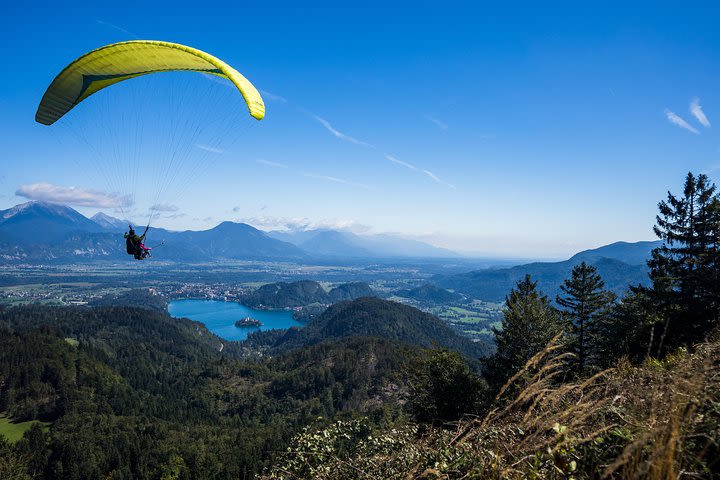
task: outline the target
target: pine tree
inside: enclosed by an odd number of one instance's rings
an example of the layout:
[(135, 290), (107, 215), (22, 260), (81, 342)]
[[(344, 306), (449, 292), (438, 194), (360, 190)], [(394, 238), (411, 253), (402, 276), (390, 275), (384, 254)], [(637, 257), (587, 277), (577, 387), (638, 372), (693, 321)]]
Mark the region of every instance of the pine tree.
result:
[(561, 331), (562, 326), (559, 313), (550, 304), (547, 297), (537, 291), (537, 282), (532, 281), (530, 275), (526, 275), (524, 279), (518, 282), (516, 286), (506, 298), (506, 306), (503, 312), (504, 316), (501, 329), (493, 328), (497, 350), (494, 354), (483, 361), (484, 373), (488, 382), (494, 390), (500, 389), (509, 378), (523, 367), (530, 358), (545, 347), (554, 336)]
[(711, 240), (709, 252), (705, 261), (708, 272), (711, 311), (714, 313), (714, 325), (720, 324), (720, 195), (716, 195), (710, 205), (710, 228)]
[(715, 185), (703, 174), (696, 176), (689, 172), (685, 181), (682, 198), (668, 192), (667, 200), (658, 203), (659, 214), (656, 218), (655, 233), (663, 242), (662, 246), (654, 250), (648, 264), (651, 270), (652, 289), (650, 293), (665, 320), (659, 331), (659, 349), (701, 341), (713, 326), (717, 324), (720, 304), (720, 286), (718, 282), (720, 266), (720, 204)]
[(438, 421), (442, 423), (456, 420), (467, 414), (477, 414), (487, 392), (487, 388), (483, 380), (471, 371), (467, 362), (460, 353), (447, 349), (428, 350), (424, 355), (418, 358), (409, 368), (409, 406), (416, 419), (421, 422), (433, 422)]
[(635, 291), (627, 292), (623, 297), (611, 310), (608, 315), (602, 315), (594, 322), (589, 342), (593, 345), (593, 366), (602, 369), (613, 367), (621, 357), (625, 357), (634, 362), (638, 362), (652, 352), (652, 345), (654, 341), (654, 328), (659, 322), (658, 314), (652, 304), (652, 300), (644, 290), (630, 289)]
[(556, 302), (565, 309), (565, 315), (571, 326), (570, 345), (577, 357), (578, 372), (582, 372), (588, 364), (588, 358), (597, 353), (593, 347), (592, 337), (594, 324), (598, 319), (608, 315), (614, 302), (614, 295), (604, 289), (604, 282), (594, 266), (582, 263), (573, 267), (570, 279), (566, 279), (561, 289), (565, 296), (557, 296)]

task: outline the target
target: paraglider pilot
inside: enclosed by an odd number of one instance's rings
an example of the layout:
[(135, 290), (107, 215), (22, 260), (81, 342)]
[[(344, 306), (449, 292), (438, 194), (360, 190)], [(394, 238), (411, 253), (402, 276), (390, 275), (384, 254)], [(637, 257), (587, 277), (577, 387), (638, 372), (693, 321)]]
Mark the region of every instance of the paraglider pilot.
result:
[(146, 228), (144, 233), (140, 236), (138, 236), (131, 225), (129, 225), (129, 231), (123, 235), (126, 240), (126, 250), (128, 255), (133, 255), (136, 260), (142, 260), (151, 256), (150, 251), (151, 249), (145, 246), (143, 242), (149, 229), (149, 224)]

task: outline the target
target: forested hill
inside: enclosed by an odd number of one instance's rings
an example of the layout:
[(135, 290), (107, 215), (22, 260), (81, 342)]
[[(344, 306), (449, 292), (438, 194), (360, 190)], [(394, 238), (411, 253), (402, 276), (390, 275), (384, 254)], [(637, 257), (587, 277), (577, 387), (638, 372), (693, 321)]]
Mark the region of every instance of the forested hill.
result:
[(401, 290), (395, 293), (402, 297), (410, 298), (421, 302), (442, 303), (451, 303), (458, 302), (463, 300), (463, 295), (449, 291), (431, 284), (426, 284), (415, 288), (407, 290)]
[(286, 308), (305, 306), (313, 303), (328, 304), (346, 300), (352, 300), (364, 296), (372, 296), (374, 292), (366, 282), (354, 282), (340, 285), (327, 292), (319, 282), (308, 280), (294, 282), (280, 282), (263, 285), (255, 291), (243, 298), (243, 304), (253, 307)]
[(49, 424), (47, 431), (35, 426), (12, 448), (0, 437), (0, 478), (10, 470), (16, 478), (58, 478), (77, 480), (93, 478), (254, 478), (286, 448), (293, 434), (320, 417), (328, 419), (354, 412), (380, 419), (398, 416), (402, 403), (396, 396), (407, 390), (399, 373), (414, 355), (412, 348), (378, 338), (348, 338), (290, 352), (261, 362), (235, 358), (232, 348), (218, 349), (220, 340), (199, 324), (148, 310), (124, 307), (58, 308), (34, 306), (0, 309), (0, 419), (8, 418), (15, 422), (41, 420)]
[(125, 292), (108, 294), (90, 303), (94, 306), (112, 306), (135, 307), (163, 312), (167, 312), (167, 300), (162, 296), (156, 293), (151, 289), (132, 289)]
[(492, 346), (473, 342), (457, 334), (437, 317), (407, 305), (371, 297), (364, 297), (351, 301), (344, 301), (333, 305), (302, 329), (291, 329), (284, 331), (256, 332), (249, 337), (248, 343), (252, 345), (264, 345), (270, 347), (272, 351), (281, 352), (317, 344), (324, 341), (357, 336), (366, 337), (378, 337), (421, 347), (441, 346), (457, 350), (471, 358), (477, 358), (489, 353)]

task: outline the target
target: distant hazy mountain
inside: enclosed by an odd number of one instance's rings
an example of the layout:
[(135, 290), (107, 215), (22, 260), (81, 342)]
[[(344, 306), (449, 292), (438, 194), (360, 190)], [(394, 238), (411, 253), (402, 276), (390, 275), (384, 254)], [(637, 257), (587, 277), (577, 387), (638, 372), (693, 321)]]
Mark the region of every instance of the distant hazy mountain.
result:
[(385, 234), (375, 235), (358, 235), (350, 232), (326, 229), (290, 232), (268, 232), (272, 237), (295, 244), (314, 256), (336, 258), (383, 258), (406, 257), (442, 258), (459, 257), (457, 253), (422, 242)]
[(133, 223), (127, 220), (121, 220), (117, 218), (113, 217), (101, 212), (100, 211), (89, 219), (91, 220), (103, 228), (108, 230), (119, 231), (127, 231), (128, 225)]
[(645, 265), (651, 255), (651, 251), (659, 246), (663, 243), (659, 241), (643, 241), (631, 243), (621, 241), (594, 249), (582, 251), (573, 256), (570, 260), (579, 263), (583, 261), (591, 263), (602, 258), (609, 258), (621, 261), (631, 265)]
[(618, 294), (624, 293), (630, 285), (649, 284), (648, 269), (644, 261), (650, 257), (650, 251), (661, 243), (659, 242), (640, 242), (634, 243), (618, 242), (610, 245), (578, 253), (566, 261), (556, 262), (538, 262), (509, 268), (480, 270), (449, 276), (437, 276), (432, 280), (438, 285), (486, 301), (501, 301), (514, 285), (528, 273), (538, 282), (538, 287), (553, 300), (560, 291), (560, 286), (569, 275), (574, 266), (584, 261), (595, 266), (605, 282), (608, 289)]
[(360, 245), (355, 238), (355, 235), (337, 231), (329, 230), (325, 231), (320, 231), (308, 239), (298, 244), (299, 247), (308, 252), (312, 252), (312, 255), (339, 258), (368, 258), (373, 256), (373, 253)]
[[(127, 258), (122, 233), (127, 230), (127, 222), (102, 214), (94, 216), (94, 220), (89, 219), (70, 207), (42, 202), (29, 202), (0, 212), (0, 262), (69, 262), (81, 260), (115, 260)], [(151, 228), (146, 243), (150, 246), (165, 241), (165, 245), (157, 253), (161, 259), (183, 261), (199, 261), (233, 259), (298, 260), (308, 257), (303, 251), (294, 245), (270, 237), (265, 233), (245, 224), (225, 222), (210, 230), (200, 231), (172, 232), (162, 229)]]
[(382, 252), (385, 255), (393, 257), (417, 257), (446, 258), (459, 257), (460, 255), (450, 250), (433, 246), (424, 242), (402, 238), (387, 234), (377, 234), (379, 235), (361, 236), (358, 237), (362, 239), (364, 247), (372, 251)]

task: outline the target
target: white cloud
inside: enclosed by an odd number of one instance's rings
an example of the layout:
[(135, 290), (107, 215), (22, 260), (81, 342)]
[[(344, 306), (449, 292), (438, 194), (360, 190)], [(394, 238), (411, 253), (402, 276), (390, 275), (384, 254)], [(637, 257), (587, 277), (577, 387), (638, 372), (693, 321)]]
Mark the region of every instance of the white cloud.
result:
[(365, 184), (353, 182), (348, 180), (343, 179), (331, 176), (315, 174), (311, 173), (305, 173), (304, 176), (311, 178), (319, 179), (331, 182), (353, 186), (365, 189), (371, 189), (371, 187)]
[(196, 144), (195, 146), (200, 149), (211, 153), (218, 154), (222, 154), (225, 152), (222, 149), (209, 146), (201, 144)]
[(287, 99), (283, 97), (264, 90), (260, 90), (261, 95), (265, 98), (269, 99), (269, 100), (281, 103), (287, 103)]
[(442, 130), (446, 130), (448, 129), (448, 125), (432, 115), (426, 114), (424, 118), (433, 123), (439, 128)]
[(80, 188), (72, 186), (68, 187), (55, 185), (44, 182), (31, 184), (20, 186), (14, 194), (32, 200), (44, 201), (69, 205), (105, 208), (124, 208), (129, 206), (133, 203), (128, 195), (123, 196), (113, 193), (108, 193), (97, 190)]
[(700, 124), (709, 129), (711, 125), (703, 110), (699, 103), (699, 98), (694, 98), (690, 105), (690, 110), (692, 114), (697, 120)]
[(417, 167), (407, 162), (398, 159), (392, 155), (388, 154), (385, 154), (385, 158), (390, 161), (394, 163), (402, 166), (414, 171), (417, 171), (418, 169)]
[(695, 134), (699, 134), (700, 132), (692, 126), (686, 121), (673, 112), (666, 108), (665, 113), (667, 118), (669, 122), (679, 127), (687, 130)]
[(332, 126), (328, 121), (321, 117), (316, 115), (311, 114), (313, 118), (319, 122), (322, 125), (331, 133), (336, 137), (354, 144), (369, 147), (374, 148), (372, 145), (367, 143), (345, 134), (339, 131)]
[(440, 178), (430, 171), (423, 169), (422, 172), (424, 173), (430, 178), (437, 183), (448, 187), (453, 189), (457, 188), (455, 186), (451, 184), (440, 179)]
[(281, 163), (273, 162), (268, 160), (262, 159), (257, 159), (256, 161), (257, 163), (272, 167), (279, 168), (290, 168), (286, 165)]
[(157, 212), (176, 212), (180, 209), (176, 205), (166, 204), (155, 204), (150, 207), (150, 211)]
[(370, 230), (369, 226), (361, 224), (353, 220), (339, 219), (313, 221), (305, 217), (283, 217), (261, 216), (238, 218), (237, 221), (249, 224), (261, 230), (268, 231), (274, 230), (279, 231), (293, 232), (320, 229), (328, 229), (349, 231), (355, 233), (364, 233)]

